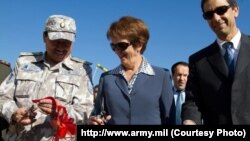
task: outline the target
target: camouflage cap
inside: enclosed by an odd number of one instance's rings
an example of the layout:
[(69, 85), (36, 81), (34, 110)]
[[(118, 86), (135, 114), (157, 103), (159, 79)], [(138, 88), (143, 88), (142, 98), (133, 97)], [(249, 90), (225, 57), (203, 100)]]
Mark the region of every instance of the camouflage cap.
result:
[(67, 16), (61, 15), (53, 15), (49, 17), (48, 18), (46, 22), (45, 31), (49, 32), (48, 33), (48, 36), (50, 40), (65, 39), (73, 42), (75, 41), (76, 27), (75, 20), (72, 18)]

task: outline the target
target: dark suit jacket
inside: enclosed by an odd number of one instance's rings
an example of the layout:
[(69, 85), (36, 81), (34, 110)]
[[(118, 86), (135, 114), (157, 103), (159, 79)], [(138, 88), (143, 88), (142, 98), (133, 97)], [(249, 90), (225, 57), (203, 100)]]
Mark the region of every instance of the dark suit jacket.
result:
[[(156, 75), (148, 75), (143, 73), (139, 73), (132, 90), (131, 95), (128, 92), (127, 82), (121, 74), (113, 73), (112, 70), (103, 74), (100, 79), (99, 86), (99, 92), (96, 99), (95, 104), (94, 114), (98, 114), (105, 109), (106, 113), (111, 115), (112, 117), (108, 124), (125, 125), (155, 125), (173, 123), (174, 121), (174, 101), (172, 88), (172, 84), (169, 71), (153, 66), (153, 69)], [(101, 107), (105, 107), (104, 109)], [(104, 102), (104, 104), (101, 103)]]
[(182, 115), (183, 120), (190, 119), (194, 121), (199, 124), (202, 116), (204, 124), (250, 124), (250, 38), (242, 33), (241, 40), (241, 44), (236, 65), (235, 74), (233, 79), (230, 79), (229, 72), (223, 57), (220, 51), (219, 46), (216, 41), (209, 46), (194, 54), (190, 56), (189, 61), (190, 69), (190, 73), (186, 89), (186, 101), (183, 106)]

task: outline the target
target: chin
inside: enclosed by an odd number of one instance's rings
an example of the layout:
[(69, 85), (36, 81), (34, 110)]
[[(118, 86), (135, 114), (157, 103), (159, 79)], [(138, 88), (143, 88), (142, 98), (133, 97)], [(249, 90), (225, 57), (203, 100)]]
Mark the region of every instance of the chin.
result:
[(54, 61), (58, 63), (64, 60), (64, 58), (58, 58), (54, 60)]
[(129, 63), (125, 60), (127, 59), (121, 59), (121, 64), (126, 65)]

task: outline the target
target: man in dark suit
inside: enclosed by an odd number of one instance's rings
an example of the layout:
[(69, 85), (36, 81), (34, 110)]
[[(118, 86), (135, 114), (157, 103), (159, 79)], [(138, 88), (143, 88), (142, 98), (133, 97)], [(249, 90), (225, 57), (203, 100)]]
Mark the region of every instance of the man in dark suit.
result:
[(174, 87), (174, 97), (176, 109), (175, 114), (175, 124), (177, 125), (181, 125), (182, 123), (181, 114), (182, 104), (184, 103), (185, 99), (185, 90), (186, 84), (188, 79), (189, 71), (188, 63), (181, 61), (174, 63), (171, 68), (172, 75)]
[[(236, 24), (236, 19), (239, 14), (239, 8), (236, 0), (201, 0), (201, 6), (204, 19), (207, 20), (210, 27), (217, 36), (217, 40), (207, 47), (190, 56), (189, 58), (190, 72), (186, 89), (186, 100), (183, 106), (182, 113), (183, 123), (187, 125), (194, 124), (202, 124), (200, 123), (207, 124), (250, 124), (250, 38), (239, 30)], [(230, 44), (229, 48), (223, 46), (226, 44)], [(231, 55), (231, 58), (226, 58)]]

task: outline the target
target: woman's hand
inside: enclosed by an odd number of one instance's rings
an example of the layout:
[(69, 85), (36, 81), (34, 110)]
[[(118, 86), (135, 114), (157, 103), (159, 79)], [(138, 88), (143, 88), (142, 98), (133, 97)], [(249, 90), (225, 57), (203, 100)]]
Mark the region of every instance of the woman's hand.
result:
[(90, 125), (105, 125), (106, 122), (111, 119), (111, 115), (108, 115), (102, 118), (98, 116), (90, 116), (90, 118), (88, 120), (87, 124)]

